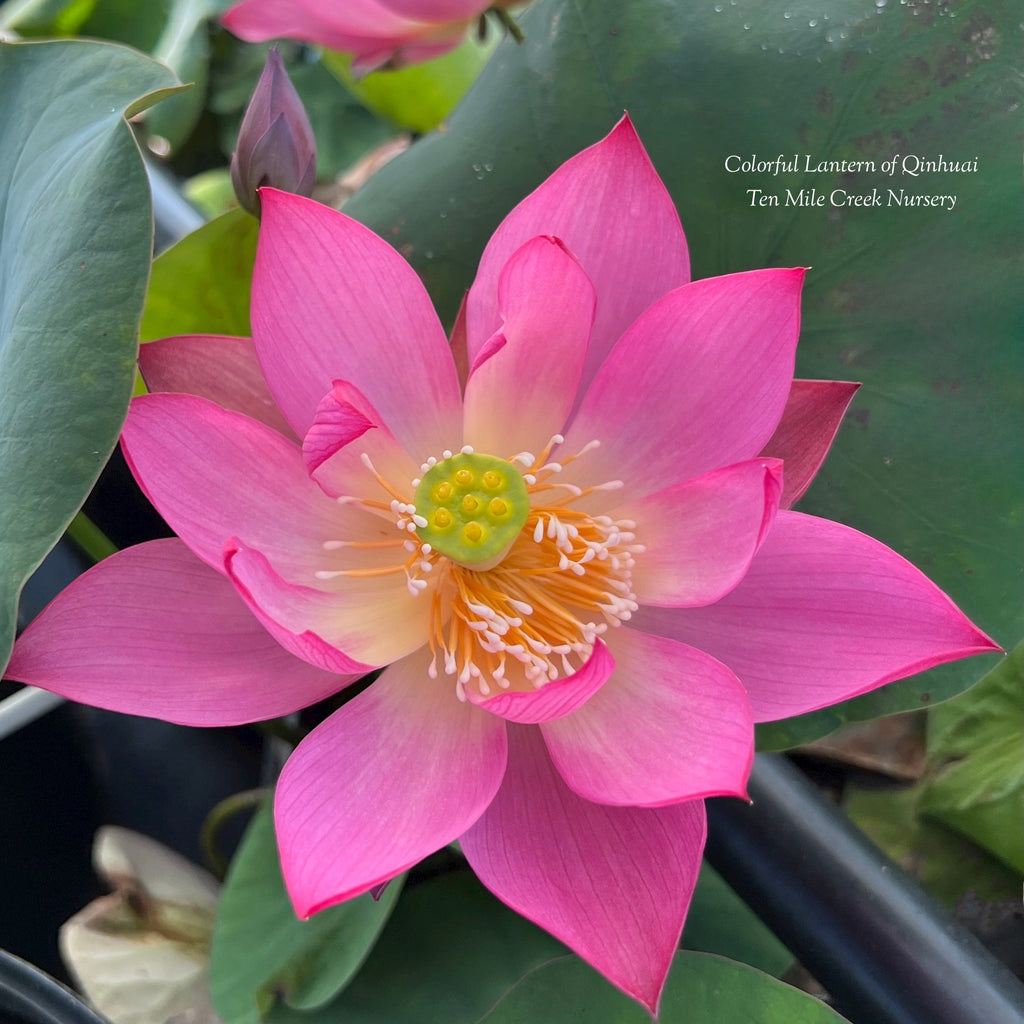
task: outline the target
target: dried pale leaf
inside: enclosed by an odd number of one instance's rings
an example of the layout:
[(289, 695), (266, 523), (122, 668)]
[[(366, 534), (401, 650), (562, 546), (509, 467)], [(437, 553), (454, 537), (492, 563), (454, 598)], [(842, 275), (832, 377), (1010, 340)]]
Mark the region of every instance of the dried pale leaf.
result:
[(210, 1002), (208, 975), (209, 947), (218, 893), (217, 884), (208, 874), (152, 840), (121, 828), (103, 828), (97, 835), (93, 853), (97, 870), (116, 891), (91, 903), (62, 926), (60, 934), (61, 953), (87, 998), (115, 1024), (217, 1024), (218, 1020)]
[(205, 871), (154, 840), (126, 829), (114, 826), (105, 826), (97, 832), (93, 853), (93, 860), (96, 871), (115, 889), (119, 888), (123, 880), (128, 879), (154, 900), (163, 900), (186, 904), (191, 903), (213, 911), (218, 903), (219, 887), (215, 879)]

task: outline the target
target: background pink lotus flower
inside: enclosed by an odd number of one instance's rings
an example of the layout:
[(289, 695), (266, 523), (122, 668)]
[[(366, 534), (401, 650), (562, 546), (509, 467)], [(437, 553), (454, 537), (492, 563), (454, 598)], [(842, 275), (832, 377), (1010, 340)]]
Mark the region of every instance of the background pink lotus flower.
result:
[(227, 724), (290, 712), (332, 693), (372, 667), (388, 665), (378, 679), (309, 734), (287, 763), (276, 790), (276, 823), (286, 884), (301, 917), (375, 887), (456, 838), (479, 878), (503, 901), (556, 936), (654, 1013), (697, 878), (705, 834), (703, 796), (743, 793), (753, 753), (753, 724), (819, 708), (944, 661), (996, 648), (938, 589), (892, 550), (850, 528), (789, 510), (818, 469), (856, 385), (792, 380), (803, 270), (761, 270), (690, 282), (685, 239), (673, 206), (627, 118), (605, 139), (571, 159), (509, 214), (486, 247), (464, 311), (468, 377), (462, 386), (444, 333), (417, 274), (382, 240), (346, 216), (295, 196), (266, 189), (252, 303), (253, 339), (182, 337), (144, 345), (140, 361), (152, 394), (134, 400), (122, 443), (137, 480), (180, 538), (147, 543), (103, 561), (58, 598), (19, 640), (9, 674), (81, 701), (196, 725)]
[(460, 44), (468, 30), (488, 8), (506, 6), (502, 0), (346, 0), (343, 4), (332, 0), (243, 0), (226, 11), (221, 20), (230, 31), (246, 41), (257, 42), (278, 38), (291, 38), (354, 54), (354, 71), (367, 72), (387, 63), (396, 67), (425, 61), (442, 55)]

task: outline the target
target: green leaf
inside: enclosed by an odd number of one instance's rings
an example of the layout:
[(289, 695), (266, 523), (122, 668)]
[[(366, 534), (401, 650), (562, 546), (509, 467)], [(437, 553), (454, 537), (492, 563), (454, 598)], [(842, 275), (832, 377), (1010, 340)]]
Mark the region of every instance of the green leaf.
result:
[(437, 127), (453, 110), (476, 79), (498, 42), (497, 34), (491, 32), (483, 43), (472, 35), (454, 50), (437, 59), (394, 71), (387, 70), (375, 72), (361, 78), (355, 78), (350, 71), (351, 57), (327, 50), (323, 54), (323, 62), (369, 109), (403, 127), (419, 133), (427, 132)]
[(351, 980), (365, 959), (391, 913), (405, 879), (395, 879), (377, 902), (368, 894), (324, 910), (306, 921), (298, 920), (286, 893), (279, 863), (271, 807), (268, 802), (255, 816), (235, 857), (222, 894), (213, 939), (210, 970), (213, 1005), (228, 1024), (257, 1024), (280, 999), (298, 1009), (310, 1009), (328, 1001)]
[(965, 834), (1018, 872), (1024, 873), (1024, 853), (1020, 842), (1024, 831), (1024, 758), (1022, 708), (1024, 701), (1024, 642), (964, 695), (931, 713), (929, 724), (929, 759), (938, 765), (937, 773), (928, 779), (919, 805), (922, 812)]
[(147, 52), (173, 69), (183, 82), (190, 83), (191, 87), (147, 116), (148, 129), (169, 141), (172, 151), (187, 140), (205, 105), (209, 58), (208, 20), (228, 7), (228, 0), (157, 0), (142, 4), (134, 0), (99, 0), (92, 14), (81, 28), (82, 33), (121, 41)]
[(175, 78), (166, 68), (124, 47), (83, 41), (0, 44), (0, 291), (0, 515), (0, 665), (6, 664), (14, 634), (17, 599), (23, 583), (59, 537), (90, 490), (115, 443), (131, 393), (138, 322), (148, 273), (152, 234), (149, 191), (143, 164), (124, 115), (156, 101), (174, 88)]
[(218, 167), (199, 173), (186, 180), (182, 185), (182, 193), (188, 202), (193, 206), (207, 219), (215, 218), (235, 208), (237, 204), (229, 169), (225, 167)]
[(99, 0), (8, 0), (0, 5), (0, 31), (16, 32), (23, 37), (54, 36), (68, 36), (77, 34)]
[[(679, 952), (675, 957), (661, 1001), (658, 1018), (659, 1024), (828, 1024), (838, 1024), (845, 1019), (815, 998), (747, 966), (705, 953)], [(565, 957), (546, 964), (523, 977), (492, 1010), (480, 1019), (480, 1024), (535, 1024), (539, 1021), (585, 1021), (589, 1024), (649, 1024), (651, 1018), (639, 1005), (609, 984), (587, 965), (574, 957)]]
[(235, 209), (208, 223), (178, 242), (155, 260), (140, 330), (142, 342), (178, 334), (204, 334), (249, 335), (249, 301), (258, 227), (257, 220), (243, 210)]
[(794, 963), (792, 954), (757, 917), (743, 901), (706, 862), (702, 866), (683, 932), (681, 946), (686, 949), (718, 954), (744, 963), (775, 976), (780, 975)]
[[(781, 6), (746, 0), (714, 5), (652, 0), (612, 5), (596, 0), (549, 0), (524, 12), (525, 45), (501, 46), (450, 121), (449, 131), (426, 137), (381, 171), (345, 208), (407, 252), (450, 321), (487, 238), (510, 208), (569, 156), (603, 136), (627, 108), (680, 210), (698, 277), (764, 266), (809, 265), (797, 375), (865, 382), (830, 458), (802, 507), (875, 535), (922, 568), (985, 630), (1004, 643), (1015, 638), (1022, 612), (1018, 552), (1023, 503), (1013, 467), (1024, 459), (1022, 312), (1019, 300), (1019, 226), (1024, 210), (1017, 145), (1022, 87), (1019, 13), (1010, 3), (967, 0), (957, 6), (805, 0)], [(760, 730), (763, 746), (783, 746), (817, 737), (839, 724), (946, 700), (977, 680), (985, 663), (970, 659), (897, 683), (824, 712)], [(750, 207), (749, 187), (777, 193), (804, 188), (869, 196), (874, 188), (959, 196), (955, 209)], [(875, 172), (730, 173), (724, 166), (729, 155), (773, 159), (780, 154), (823, 160), (874, 160)], [(880, 164), (893, 153), (978, 162), (978, 172), (889, 177)]]
[(922, 817), (920, 810), (922, 785), (896, 790), (863, 790), (854, 783), (847, 786), (844, 795), (844, 810), (857, 825), (895, 861), (922, 884), (933, 896), (951, 908), (956, 909), (967, 895), (986, 901), (1019, 900), (1021, 881), (1020, 874), (1011, 870), (974, 843), (934, 821)]
[(90, 36), (124, 43), (144, 52), (152, 53), (167, 22), (174, 0), (153, 0), (149, 3), (140, 4), (132, 0), (96, 0), (80, 31)]
[[(458, 871), (411, 885), (404, 891), (390, 923), (359, 974), (338, 999), (316, 1011), (300, 1014), (277, 1008), (269, 1017), (270, 1024), (420, 1024), (427, 1021), (442, 1021), (446, 1024), (474, 1024), (523, 974), (565, 952), (565, 946), (494, 899), (469, 871)], [(537, 1020), (575, 1019), (546, 1016)]]

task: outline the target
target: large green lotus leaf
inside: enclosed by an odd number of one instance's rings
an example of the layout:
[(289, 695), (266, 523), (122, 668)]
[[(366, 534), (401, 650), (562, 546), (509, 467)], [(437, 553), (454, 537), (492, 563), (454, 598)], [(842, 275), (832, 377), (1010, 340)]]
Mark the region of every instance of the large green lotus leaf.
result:
[(720, 876), (704, 861), (688, 913), (681, 941), (681, 948), (718, 954), (744, 963), (775, 976), (781, 975), (793, 962), (793, 956)]
[[(807, 377), (863, 380), (853, 411), (803, 508), (876, 535), (930, 574), (980, 626), (1005, 644), (1016, 636), (1021, 613), (1019, 566), (1022, 366), (1019, 259), (1022, 200), (1017, 138), (1022, 88), (1019, 10), (1005, 2), (876, 4), (875, 0), (801, 0), (783, 5), (737, 0), (697, 5), (664, 0), (544, 0), (522, 15), (526, 44), (500, 47), (444, 132), (427, 138), (382, 170), (346, 208), (410, 255), (447, 317), (452, 318), (487, 237), (512, 205), (573, 153), (604, 135), (627, 107), (681, 213), (697, 277), (764, 266), (809, 265), (798, 373)], [(992, 662), (969, 660), (902, 681), (838, 707), (761, 731), (763, 746), (783, 746), (811, 739), (842, 723), (944, 700), (972, 684)], [(957, 195), (955, 208), (785, 206), (786, 190), (884, 197), (890, 187), (914, 195)], [(977, 162), (977, 172), (890, 175), (880, 166), (888, 157)], [(726, 171), (727, 158), (774, 160), (780, 154), (799, 165), (793, 173)], [(807, 171), (805, 159), (874, 161), (875, 171)], [(779, 206), (750, 206), (751, 188), (779, 196)]]
[[(269, 1014), (273, 1024), (382, 1024), (416, 1024), (428, 1020), (443, 1020), (447, 1024), (475, 1024), (519, 978), (566, 952), (563, 945), (492, 898), (469, 871), (461, 871), (422, 881), (405, 890), (390, 923), (358, 976), (338, 998), (311, 1014), (298, 1014), (280, 1005)], [(683, 938), (685, 946), (730, 955), (771, 971), (781, 971), (793, 960), (790, 955), (713, 872), (703, 869)], [(549, 1014), (537, 1020), (576, 1019)]]
[(191, 83), (192, 87), (147, 115), (147, 122), (151, 131), (165, 138), (174, 150), (186, 141), (202, 112), (206, 98), (209, 56), (207, 21), (226, 7), (229, 0), (152, 0), (146, 4), (133, 0), (98, 0), (92, 13), (81, 28), (81, 33), (121, 41), (147, 52), (173, 69), (183, 82)]
[(965, 834), (1019, 872), (1024, 872), (1021, 838), (1024, 833), (1024, 713), (1024, 643), (1020, 643), (1006, 659), (965, 694), (931, 713), (929, 724), (929, 757), (936, 766), (936, 773), (928, 779), (919, 805), (922, 812)]
[(259, 222), (247, 212), (237, 208), (204, 225), (178, 242), (155, 259), (140, 329), (142, 342), (178, 334), (204, 334), (249, 335), (249, 299)]
[(0, 348), (0, 665), (5, 665), (14, 633), (17, 599), (23, 583), (53, 545), (87, 495), (115, 443), (132, 391), (137, 330), (149, 267), (152, 232), (149, 190), (142, 161), (126, 118), (176, 88), (170, 70), (123, 46), (81, 41), (61, 42), (0, 44)]
[(306, 921), (297, 919), (283, 884), (274, 831), (272, 809), (268, 802), (255, 816), (232, 863), (220, 901), (211, 951), (210, 984), (215, 1009), (228, 1024), (257, 1024), (279, 1002), (304, 1010), (326, 1003), (354, 977), (388, 919), (402, 887), (403, 878), (391, 882), (377, 902), (368, 894), (320, 912)]
[[(817, 999), (748, 966), (705, 953), (679, 952), (675, 957), (660, 1004), (658, 1020), (661, 1024), (736, 1024), (748, 1021), (758, 1024), (838, 1024), (845, 1019)], [(479, 1024), (535, 1024), (539, 1021), (585, 1021), (589, 1024), (649, 1024), (650, 1016), (636, 1003), (603, 980), (589, 966), (572, 956), (553, 961), (523, 977), (489, 1013), (482, 1017)]]
[[(469, 871), (458, 871), (419, 881), (406, 888), (385, 931), (357, 976), (339, 997), (318, 1010), (301, 1013), (278, 1006), (268, 1016), (269, 1024), (421, 1024), (430, 1020), (448, 1024), (474, 1024), (526, 973), (567, 951), (562, 944), (500, 903), (490, 895)], [(542, 1017), (537, 1020), (558, 1020), (575, 1018)]]

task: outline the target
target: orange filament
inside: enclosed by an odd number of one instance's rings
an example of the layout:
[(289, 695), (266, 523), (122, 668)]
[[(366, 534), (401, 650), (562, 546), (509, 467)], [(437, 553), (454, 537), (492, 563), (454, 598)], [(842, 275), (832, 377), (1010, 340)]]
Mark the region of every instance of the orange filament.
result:
[[(564, 439), (556, 434), (539, 455), (520, 453), (506, 461), (520, 465), (531, 504), (525, 524), (500, 563), (482, 570), (455, 562), (421, 541), (416, 530), (427, 522), (406, 495), (379, 476), (366, 456), (363, 461), (378, 483), (396, 498), (390, 505), (347, 497), (338, 500), (356, 502), (373, 511), (386, 506), (404, 537), (390, 541), (327, 541), (324, 548), (402, 546), (409, 554), (403, 562), (374, 568), (342, 569), (315, 573), (321, 580), (343, 575), (354, 579), (405, 573), (409, 590), (431, 602), (429, 645), (433, 656), (429, 673), (435, 678), (440, 670), (455, 678), (457, 696), (465, 701), (469, 687), (481, 698), (506, 690), (528, 691), (579, 670), (589, 658), (599, 637), (610, 627), (628, 620), (637, 606), (630, 579), (635, 555), (644, 550), (636, 541), (633, 521), (590, 515), (572, 505), (591, 494), (621, 486), (617, 481), (588, 488), (553, 481), (563, 467), (596, 446), (595, 441), (559, 462), (548, 462), (552, 448)], [(437, 463), (436, 458), (423, 465), (424, 473)]]

